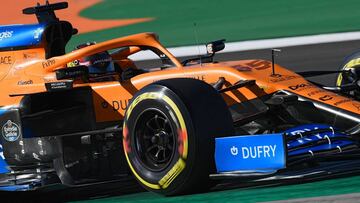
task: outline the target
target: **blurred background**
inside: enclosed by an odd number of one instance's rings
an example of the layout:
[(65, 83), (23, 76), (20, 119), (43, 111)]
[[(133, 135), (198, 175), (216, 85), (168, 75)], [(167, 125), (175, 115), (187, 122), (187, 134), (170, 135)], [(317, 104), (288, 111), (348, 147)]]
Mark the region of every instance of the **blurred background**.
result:
[[(85, 41), (95, 41), (99, 42), (110, 39), (140, 32), (154, 32), (158, 33), (163, 44), (168, 47), (188, 45), (193, 45), (219, 39), (225, 38), (228, 42), (259, 39), (263, 39), (340, 32), (356, 31), (360, 29), (360, 21), (358, 9), (359, 0), (271, 0), (258, 0), (254, 1), (236, 0), (223, 0), (219, 1), (209, 0), (183, 0), (179, 1), (173, 0), (68, 0), (70, 9), (58, 11), (58, 16), (62, 19), (70, 21), (79, 29), (80, 34), (74, 37), (68, 47), (72, 47)], [(35, 16), (24, 16), (21, 11), (25, 7), (35, 5), (37, 1), (44, 4), (45, 0), (2, 0), (2, 6), (3, 10), (0, 14), (0, 24), (36, 22)], [(50, 0), (50, 2), (58, 2), (63, 0)]]
[[(220, 1), (210, 0), (184, 0), (180, 1), (172, 0), (68, 0), (69, 8), (56, 12), (59, 18), (70, 22), (80, 31), (71, 40), (67, 46), (67, 52), (73, 50), (76, 45), (91, 41), (100, 42), (111, 39), (141, 32), (156, 32), (160, 37), (160, 41), (167, 47), (179, 47), (191, 45), (199, 45), (185, 50), (179, 55), (174, 50), (170, 50), (177, 56), (199, 55), (198, 47), (204, 48), (203, 43), (225, 38), (229, 48), (231, 42), (244, 42), (266, 39), (281, 39), (286, 43), (294, 43), (298, 46), (279, 46), (275, 44), (265, 47), (261, 41), (254, 47), (252, 43), (246, 47), (242, 44), (234, 45), (235, 49), (230, 53), (220, 52), (216, 58), (220, 60), (230, 60), (252, 58), (271, 59), (270, 48), (282, 48), (282, 52), (278, 56), (276, 62), (290, 69), (299, 71), (312, 70), (334, 70), (340, 68), (345, 57), (360, 48), (360, 31), (360, 21), (358, 9), (358, 0), (271, 0), (258, 0), (254, 1), (234, 0), (224, 0)], [(22, 9), (36, 4), (37, 0), (2, 0), (3, 9), (0, 15), (0, 24), (13, 24), (36, 23), (36, 16), (27, 16), (22, 14)], [(355, 32), (356, 41), (336, 35), (335, 43), (326, 43), (314, 41), (309, 45), (297, 40), (291, 40), (283, 37), (306, 36), (333, 33), (347, 33)], [(314, 78), (314, 81), (330, 85), (335, 84), (335, 75)], [(53, 3), (63, 0), (49, 0)], [(39, 1), (44, 4), (45, 0)]]
[[(355, 31), (360, 29), (360, 21), (358, 7), (359, 1), (355, 0), (275, 0), (271, 1), (267, 0), (246, 1), (242, 0), (223, 0), (219, 1), (209, 0), (183, 0), (179, 1), (159, 0), (104, 0), (80, 11), (79, 15), (87, 18), (99, 20), (118, 19), (144, 19), (145, 22), (135, 23), (127, 26), (123, 26), (87, 33), (74, 37), (70, 45), (89, 40), (99, 41), (141, 32), (154, 32), (158, 33), (162, 42), (167, 47), (190, 45), (225, 38), (228, 42), (237, 41), (295, 36), (340, 32)], [(71, 10), (72, 3), (79, 4), (81, 0), (69, 1)], [(93, 26), (89, 24), (85, 26)]]

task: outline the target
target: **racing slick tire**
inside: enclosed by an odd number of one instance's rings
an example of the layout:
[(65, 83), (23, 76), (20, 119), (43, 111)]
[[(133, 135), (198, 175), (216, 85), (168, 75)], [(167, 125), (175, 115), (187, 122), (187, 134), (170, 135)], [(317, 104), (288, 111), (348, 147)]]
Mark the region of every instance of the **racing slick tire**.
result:
[(181, 78), (164, 80), (148, 85), (135, 94), (128, 107), (125, 116), (123, 126), (123, 142), (125, 155), (129, 166), (133, 174), (140, 184), (148, 190), (168, 196), (198, 192), (202, 192), (207, 190), (213, 185), (208, 175), (215, 172), (214, 149), (214, 137), (233, 135), (234, 131), (231, 115), (225, 102), (219, 93), (210, 85), (200, 80)]
[[(359, 70), (360, 66), (360, 51), (358, 51), (346, 57), (344, 61), (340, 67), (339, 70), (346, 70), (355, 69)], [(360, 79), (360, 75), (356, 75), (347, 73), (339, 73), (336, 80), (336, 86), (339, 86), (352, 83), (353, 82)], [(360, 92), (359, 90), (355, 90), (348, 93), (349, 94), (357, 99), (360, 99)]]

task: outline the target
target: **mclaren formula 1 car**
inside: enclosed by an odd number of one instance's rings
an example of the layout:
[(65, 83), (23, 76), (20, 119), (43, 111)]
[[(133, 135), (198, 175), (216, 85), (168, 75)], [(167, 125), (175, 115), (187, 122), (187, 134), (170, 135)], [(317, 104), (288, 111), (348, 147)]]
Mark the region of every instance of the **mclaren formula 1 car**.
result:
[[(309, 72), (295, 73), (269, 61), (256, 59), (222, 62), (213, 61), (214, 54), (224, 48), (224, 41), (220, 40), (207, 44), (207, 54), (180, 62), (160, 44), (157, 35), (150, 33), (142, 33), (98, 43), (86, 43), (69, 53), (65, 53), (65, 45), (77, 31), (69, 22), (59, 20), (53, 11), (66, 8), (68, 3), (47, 4), (23, 9), (24, 14), (36, 14), (39, 24), (0, 26), (0, 190), (22, 191), (66, 187), (71, 187), (127, 180), (123, 177), (131, 177), (148, 190), (166, 195), (175, 195), (203, 191), (213, 186), (220, 179), (235, 179), (239, 182), (281, 181), (321, 177), (359, 172), (360, 103), (352, 92), (359, 90), (358, 80), (350, 80), (358, 75), (355, 69), (346, 69), (338, 71), (345, 79), (335, 87), (326, 87), (307, 81), (305, 77), (329, 72)], [(132, 60), (135, 56), (144, 52), (156, 56), (157, 60), (147, 63)]]

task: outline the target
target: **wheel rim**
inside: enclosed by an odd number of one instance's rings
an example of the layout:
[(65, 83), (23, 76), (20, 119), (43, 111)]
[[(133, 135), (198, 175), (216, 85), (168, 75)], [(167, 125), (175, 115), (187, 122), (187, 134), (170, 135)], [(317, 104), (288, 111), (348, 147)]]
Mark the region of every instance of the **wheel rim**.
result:
[(175, 153), (176, 147), (176, 139), (174, 131), (169, 119), (165, 114), (160, 111), (156, 109), (150, 109), (141, 113), (138, 118), (136, 122), (135, 129), (135, 148), (137, 152), (136, 154), (141, 162), (141, 164), (150, 170), (155, 171), (161, 171), (165, 169), (170, 164)]

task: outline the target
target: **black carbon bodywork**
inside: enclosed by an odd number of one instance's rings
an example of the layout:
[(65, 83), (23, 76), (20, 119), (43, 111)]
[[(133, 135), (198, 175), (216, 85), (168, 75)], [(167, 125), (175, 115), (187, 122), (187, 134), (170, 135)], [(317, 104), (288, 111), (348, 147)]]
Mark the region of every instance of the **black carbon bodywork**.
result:
[(5, 139), (5, 135), (0, 137), (4, 156), (8, 165), (9, 173), (0, 175), (0, 186), (27, 185), (26, 190), (33, 188), (39, 188), (51, 184), (79, 185), (94, 182), (114, 181), (125, 176), (129, 173), (122, 150), (120, 122), (96, 123), (91, 88), (76, 88), (71, 90), (55, 92), (50, 92), (28, 95), (24, 96), (20, 106), (9, 108), (0, 115), (0, 127), (8, 125), (9, 135), (17, 135)]

